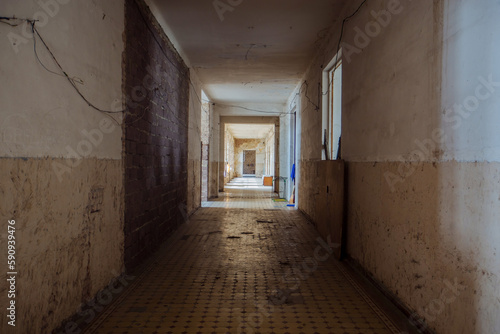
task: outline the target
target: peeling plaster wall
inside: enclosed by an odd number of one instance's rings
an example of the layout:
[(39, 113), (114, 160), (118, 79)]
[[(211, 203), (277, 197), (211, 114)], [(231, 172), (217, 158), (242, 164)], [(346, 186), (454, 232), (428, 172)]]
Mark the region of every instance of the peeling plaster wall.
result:
[[(0, 321), (0, 333), (49, 333), (65, 319), (76, 313), (79, 307), (89, 301), (115, 277), (123, 273), (123, 209), (123, 179), (121, 118), (119, 114), (113, 115), (116, 122), (89, 107), (77, 94), (65, 79), (45, 71), (35, 59), (29, 30), (24, 23), (16, 27), (2, 26), (0, 44), (1, 81), (0, 86), (0, 171), (0, 218), (2, 230), (0, 241), (0, 262), (7, 264), (7, 220), (16, 220), (16, 327), (8, 326), (4, 308)], [(108, 110), (121, 110), (122, 92), (122, 63), (124, 19), (124, 1), (52, 1), (49, 6), (42, 6), (33, 1), (7, 1), (0, 1), (1, 16), (39, 17), (36, 27), (69, 75), (82, 80), (83, 84), (77, 84), (83, 95), (100, 108)], [(0, 275), (0, 306), (8, 306), (6, 276), (4, 270)], [(38, 39), (38, 56), (51, 70), (57, 69)], [(10, 44), (8, 36), (18, 39), (15, 46)]]
[(201, 134), (202, 146), (202, 181), (201, 179), (202, 187), (201, 193), (202, 201), (208, 201), (209, 175), (209, 158), (210, 148), (209, 150), (211, 132), (210, 134), (210, 121), (211, 107), (209, 102), (204, 101), (202, 105), (201, 122), (202, 130)]
[(275, 157), (274, 158), (275, 152), (274, 153), (275, 147), (275, 138), (274, 131), (270, 131), (266, 137), (265, 140), (265, 170), (264, 175), (274, 176), (274, 171), (275, 171), (274, 167)]
[[(383, 175), (389, 172), (398, 173), (401, 162), (374, 163), (370, 162), (350, 163), (347, 182), (349, 186), (348, 211), (348, 248), (350, 255), (362, 264), (368, 272), (428, 322), (429, 327), (440, 333), (493, 333), (498, 331), (499, 260), (497, 236), (500, 192), (499, 163), (449, 162), (436, 163), (423, 162), (414, 166), (416, 171), (392, 192)], [(419, 328), (427, 328), (422, 323)]]
[[(71, 174), (61, 183), (51, 169), (54, 163), (67, 164), (69, 160), (62, 158), (1, 158), (0, 191), (2, 198), (0, 205), (0, 219), (4, 222), (2, 234), (7, 233), (7, 220), (16, 219), (16, 260), (18, 273), (16, 283), (16, 328), (8, 326), (5, 314), (0, 319), (1, 333), (49, 333), (65, 319), (76, 313), (79, 307), (89, 301), (115, 277), (123, 271), (123, 211), (122, 164), (121, 160), (91, 158), (83, 159), (79, 165), (71, 169)], [(0, 304), (8, 306), (6, 276), (4, 271), (0, 288)], [(0, 244), (5, 251), (0, 254), (0, 260), (7, 264), (6, 237), (1, 237)]]
[(265, 139), (235, 139), (234, 144), (235, 148), (234, 151), (235, 163), (234, 161), (235, 171), (235, 177), (241, 177), (243, 172), (243, 150), (256, 150), (256, 156), (255, 177), (262, 177), (265, 173), (265, 152), (266, 146)]
[[(231, 132), (226, 129), (225, 134), (225, 140), (226, 150), (225, 155), (226, 157), (224, 163), (226, 167), (226, 172), (224, 180), (224, 184), (226, 184), (232, 180), (235, 176), (235, 140)], [(227, 164), (229, 164), (230, 168), (229, 172), (227, 172)]]
[[(344, 105), (343, 132), (349, 134), (343, 141), (343, 156), (349, 161), (348, 248), (350, 254), (406, 304), (428, 322), (420, 328), (430, 327), (440, 333), (483, 333), (496, 332), (500, 329), (498, 292), (500, 272), (497, 241), (500, 235), (498, 204), (498, 131), (487, 130), (498, 125), (499, 92), (494, 92), (468, 116), (464, 116), (453, 106), (462, 104), (464, 112), (481, 82), (480, 76), (500, 78), (498, 66), (487, 59), (498, 59), (498, 39), (490, 33), (498, 30), (499, 6), (494, 0), (475, 5), (464, 2), (438, 2), (424, 1), (417, 3), (402, 2), (402, 10), (382, 33), (360, 55), (353, 55), (352, 63), (345, 65)], [(349, 27), (362, 26), (368, 19), (360, 15)], [(475, 59), (477, 50), (486, 50), (482, 59)], [(368, 64), (368, 59), (377, 61), (370, 63), (373, 74), (362, 64)], [(366, 111), (369, 105), (373, 110), (373, 119)], [(484, 86), (479, 94), (488, 92)], [(348, 32), (346, 39), (354, 38)]]
[(194, 85), (190, 85), (189, 104), (189, 119), (188, 142), (188, 172), (187, 211), (188, 215), (192, 214), (195, 210), (201, 206), (201, 195), (202, 141), (201, 135), (202, 129), (202, 104), (200, 100), (202, 95), (201, 84), (196, 74), (196, 71), (192, 70), (190, 74), (191, 81)]
[(203, 144), (207, 144), (207, 146), (210, 142), (210, 138), (211, 134), (210, 129), (210, 121), (211, 109), (211, 105), (209, 102), (203, 101), (202, 107), (203, 109), (201, 123), (202, 127), (201, 138)]
[[(346, 160), (347, 214), (347, 253), (377, 281), (404, 303), (413, 314), (408, 320), (417, 323), (420, 329), (430, 328), (440, 333), (492, 333), (500, 331), (499, 270), (498, 241), (500, 234), (498, 204), (500, 200), (498, 170), (500, 139), (498, 135), (500, 96), (500, 69), (496, 60), (500, 55), (498, 36), (500, 7), (496, 1), (474, 3), (463, 1), (377, 1), (367, 2), (357, 15), (347, 22), (343, 41), (343, 87), (342, 156)], [(335, 56), (339, 26), (330, 32), (304, 79), (307, 83), (307, 97), (301, 83), (299, 124), (301, 152), (300, 157), (306, 169), (321, 158), (321, 111), (317, 112), (315, 106), (322, 68)], [(391, 9), (393, 13), (382, 29), (366, 37), (361, 36), (369, 23), (374, 28), (372, 12)], [(300, 200), (315, 194), (315, 187), (300, 185), (299, 189), (299, 209), (311, 213), (315, 205)], [(358, 4), (346, 6), (346, 14), (352, 13)], [(292, 94), (288, 106), (296, 99)]]
[(219, 152), (220, 146), (220, 116), (217, 110), (211, 104), (210, 123), (210, 133), (209, 156), (209, 171), (208, 198), (217, 198), (220, 190), (219, 185), (219, 176), (220, 172), (219, 165), (223, 165), (223, 161), (220, 161), (220, 156)]

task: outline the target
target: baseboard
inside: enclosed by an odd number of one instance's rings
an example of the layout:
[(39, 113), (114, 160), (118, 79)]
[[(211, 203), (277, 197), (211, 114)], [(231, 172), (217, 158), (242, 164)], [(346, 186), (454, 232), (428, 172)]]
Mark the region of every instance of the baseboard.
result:
[(416, 312), (412, 310), (405, 304), (394, 294), (376, 279), (354, 259), (348, 255), (345, 255), (343, 262), (352, 270), (362, 277), (390, 302), (408, 319), (408, 326), (412, 329), (408, 331), (423, 334), (436, 334), (436, 332), (429, 328), (429, 325), (422, 319), (420, 315), (416, 318), (415, 316)]

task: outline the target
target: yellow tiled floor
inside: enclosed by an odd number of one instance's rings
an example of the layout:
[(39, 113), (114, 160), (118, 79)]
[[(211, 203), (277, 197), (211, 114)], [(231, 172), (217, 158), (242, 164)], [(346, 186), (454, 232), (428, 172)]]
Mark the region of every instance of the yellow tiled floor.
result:
[[(92, 333), (327, 333), (400, 333), (396, 327), (363, 291), (340, 262), (330, 256), (324, 242), (319, 241), (317, 233), (308, 221), (296, 210), (288, 208), (281, 202), (277, 208), (265, 190), (258, 189), (265, 192), (251, 202), (246, 201), (246, 208), (210, 207), (210, 201), (196, 212), (157, 253), (154, 261), (135, 278), (125, 291), (97, 316), (85, 332)], [(254, 192), (246, 192), (241, 189), (229, 189), (220, 203), (229, 203), (233, 200), (241, 201), (244, 196), (257, 197)]]

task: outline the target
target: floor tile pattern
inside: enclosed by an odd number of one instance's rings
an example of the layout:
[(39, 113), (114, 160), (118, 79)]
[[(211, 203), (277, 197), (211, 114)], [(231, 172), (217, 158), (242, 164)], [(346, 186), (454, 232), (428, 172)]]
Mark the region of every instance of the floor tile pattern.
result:
[[(298, 211), (284, 207), (277, 208), (271, 197), (254, 198), (247, 208), (205, 207), (199, 209), (158, 252), (154, 260), (108, 308), (101, 312), (85, 332), (90, 333), (288, 333), (375, 333), (382, 334), (399, 333), (396, 327), (364, 292), (350, 276), (344, 265), (333, 258), (327, 241), (321, 239), (313, 227)], [(238, 198), (241, 189), (228, 189), (223, 203), (234, 203)]]

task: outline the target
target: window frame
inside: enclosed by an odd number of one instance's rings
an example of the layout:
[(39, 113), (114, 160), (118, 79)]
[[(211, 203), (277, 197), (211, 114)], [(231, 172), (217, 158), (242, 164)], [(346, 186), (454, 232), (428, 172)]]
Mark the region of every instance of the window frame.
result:
[[(340, 49), (338, 53), (333, 57), (327, 66), (323, 69), (322, 96), (322, 131), (321, 136), (322, 160), (336, 160), (339, 152), (339, 142), (341, 134), (342, 102), (342, 49)], [(335, 84), (335, 73), (340, 69), (340, 89)], [(337, 104), (337, 108), (335, 108), (336, 101), (338, 98), (341, 104)], [(324, 147), (325, 142), (325, 133), (326, 135), (326, 152)], [(335, 129), (338, 122), (339, 124), (340, 128)], [(336, 131), (338, 132), (338, 136), (336, 135)]]

